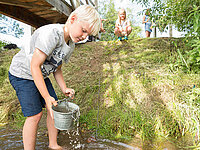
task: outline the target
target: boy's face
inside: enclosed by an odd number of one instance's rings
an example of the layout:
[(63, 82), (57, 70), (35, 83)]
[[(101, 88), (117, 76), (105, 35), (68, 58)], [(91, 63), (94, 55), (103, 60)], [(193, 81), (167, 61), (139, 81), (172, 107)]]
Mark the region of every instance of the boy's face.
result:
[(71, 22), (69, 33), (70, 37), (72, 40), (72, 41), (76, 43), (85, 39), (86, 39), (87, 36), (90, 35), (91, 31), (91, 28), (89, 27), (89, 23), (77, 20), (77, 18), (72, 18), (70, 22)]

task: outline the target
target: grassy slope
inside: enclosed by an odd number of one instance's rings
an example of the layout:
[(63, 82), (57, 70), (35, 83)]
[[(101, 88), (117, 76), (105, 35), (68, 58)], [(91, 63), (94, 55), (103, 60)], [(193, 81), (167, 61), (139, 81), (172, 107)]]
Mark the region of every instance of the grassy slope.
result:
[[(148, 146), (153, 143), (155, 148), (154, 142), (164, 138), (171, 139), (175, 139), (185, 135), (189, 136), (191, 140), (184, 141), (184, 146), (177, 142), (178, 147), (187, 146), (192, 146), (198, 144), (199, 133), (199, 105), (191, 98), (193, 90), (198, 88), (192, 89), (194, 84), (199, 87), (200, 76), (196, 74), (185, 74), (177, 67), (172, 65), (179, 57), (171, 41), (178, 41), (178, 47), (183, 49), (183, 43), (181, 39), (162, 39), (164, 38), (154, 39), (146, 39), (130, 40), (127, 42), (107, 42), (89, 43), (82, 45), (78, 45), (68, 64), (63, 65), (63, 72), (67, 85), (76, 90), (76, 97), (74, 101), (81, 107), (81, 122), (82, 132), (85, 132), (86, 130), (95, 131), (98, 126), (96, 122), (99, 107), (99, 122), (98, 135), (108, 138), (123, 141), (130, 141), (133, 137), (137, 137), (143, 141), (144, 148), (147, 140)], [(14, 92), (9, 84), (8, 80), (6, 77), (0, 88), (0, 102), (2, 123), (6, 121), (7, 117), (11, 119), (14, 118), (21, 119), (20, 111), (18, 111), (18, 102)], [(7, 69), (14, 52), (10, 51), (0, 53), (1, 68)], [(53, 79), (53, 84), (60, 99), (64, 98)], [(159, 148), (159, 143), (155, 145)]]

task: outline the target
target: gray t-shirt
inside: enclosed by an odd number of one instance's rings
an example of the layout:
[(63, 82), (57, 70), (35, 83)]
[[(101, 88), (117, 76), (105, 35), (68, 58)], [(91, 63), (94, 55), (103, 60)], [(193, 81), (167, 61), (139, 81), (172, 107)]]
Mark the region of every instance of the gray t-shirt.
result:
[(46, 25), (39, 28), (35, 31), (30, 40), (30, 42), (25, 43), (21, 50), (13, 57), (11, 65), (9, 70), (11, 74), (20, 78), (28, 79), (33, 80), (30, 69), (30, 65), (32, 57), (33, 54), (35, 49), (37, 48), (43, 52), (47, 55), (47, 57), (45, 61), (41, 67), (41, 70), (44, 77), (45, 78), (51, 73), (56, 71), (57, 67), (62, 64), (63, 59), (65, 63), (67, 63), (75, 47), (75, 43), (70, 40), (68, 44), (65, 42), (64, 37), (64, 31), (63, 29), (64, 25), (58, 24), (49, 24), (51, 25)]

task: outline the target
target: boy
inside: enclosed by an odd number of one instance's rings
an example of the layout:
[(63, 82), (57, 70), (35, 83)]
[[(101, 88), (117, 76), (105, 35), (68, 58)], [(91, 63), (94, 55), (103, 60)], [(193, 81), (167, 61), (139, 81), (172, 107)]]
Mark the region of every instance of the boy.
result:
[(64, 80), (61, 68), (63, 60), (67, 63), (74, 49), (76, 43), (80, 41), (85, 39), (89, 35), (95, 35), (99, 32), (100, 26), (100, 20), (99, 15), (95, 9), (91, 6), (87, 5), (82, 5), (72, 12), (67, 21), (65, 25), (55, 24), (46, 25), (37, 29), (32, 36), (30, 43), (14, 56), (9, 70), (9, 78), (10, 82), (15, 90), (19, 100), (24, 116), (27, 117), (23, 129), (23, 141), (25, 150), (34, 150), (35, 148), (38, 124), (42, 116), (42, 107), (46, 106), (47, 112), (47, 124), (49, 140), (49, 149), (62, 149), (62, 147), (58, 145), (57, 140), (57, 130), (54, 126), (53, 116), (52, 105), (57, 106), (57, 101), (56, 103), (57, 98), (56, 94), (48, 77), (49, 73), (53, 73), (55, 79), (61, 90), (64, 94), (73, 98), (75, 91), (72, 89), (67, 87)]

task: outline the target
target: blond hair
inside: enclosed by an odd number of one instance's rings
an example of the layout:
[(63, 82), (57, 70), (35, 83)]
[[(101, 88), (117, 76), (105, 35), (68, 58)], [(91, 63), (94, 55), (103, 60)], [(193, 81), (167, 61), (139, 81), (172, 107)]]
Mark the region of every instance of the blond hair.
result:
[(95, 9), (95, 8), (89, 5), (82, 5), (77, 8), (70, 14), (69, 19), (75, 14), (76, 14), (77, 18), (79, 21), (83, 21), (89, 23), (90, 25), (91, 31), (91, 35), (97, 36), (96, 35), (99, 33), (100, 29), (101, 22), (100, 17), (98, 13)]
[(120, 12), (125, 13), (125, 22), (126, 20), (126, 13), (125, 8), (124, 10), (123, 8), (119, 10), (118, 13), (118, 19), (121, 25)]

